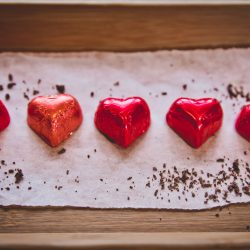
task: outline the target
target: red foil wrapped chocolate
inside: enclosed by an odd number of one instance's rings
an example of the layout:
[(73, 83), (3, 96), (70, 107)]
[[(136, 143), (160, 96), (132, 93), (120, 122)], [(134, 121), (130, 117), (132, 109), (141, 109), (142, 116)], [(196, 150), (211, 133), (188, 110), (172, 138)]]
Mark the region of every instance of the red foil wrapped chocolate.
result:
[(124, 99), (112, 98), (108, 98), (101, 101), (99, 105), (95, 114), (95, 124), (98, 130), (99, 130), (112, 141), (121, 146), (126, 148), (127, 147), (140, 136), (145, 133), (148, 129), (150, 125), (150, 111), (146, 101), (139, 97), (131, 97)]
[(250, 142), (250, 103), (249, 105), (245, 105), (242, 109), (236, 121), (235, 126), (236, 129), (239, 134), (243, 137)]
[(29, 126), (48, 144), (53, 147), (57, 146), (71, 135), (71, 133), (79, 127), (82, 122), (83, 118), (81, 108), (78, 102), (73, 96), (66, 94), (58, 94), (60, 95), (41, 96), (35, 97), (28, 105), (28, 116), (27, 121)]
[(10, 122), (10, 117), (7, 109), (1, 100), (0, 101), (0, 132), (2, 131), (6, 128), (7, 128)]
[(182, 98), (178, 98), (172, 105), (167, 113), (166, 118), (168, 124), (179, 136), (191, 146), (195, 148), (199, 147), (210, 137), (218, 131), (222, 124), (223, 112), (220, 103), (216, 99), (210, 98), (196, 99)]

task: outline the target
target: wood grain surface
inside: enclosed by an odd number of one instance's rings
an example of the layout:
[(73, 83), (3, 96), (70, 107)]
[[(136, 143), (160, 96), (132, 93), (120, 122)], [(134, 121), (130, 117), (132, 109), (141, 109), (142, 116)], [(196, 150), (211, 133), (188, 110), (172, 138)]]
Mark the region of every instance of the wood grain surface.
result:
[(18, 233), (73, 233), (80, 232), (84, 233), (89, 232), (95, 233), (100, 232), (194, 232), (248, 232), (250, 224), (250, 204), (246, 205), (233, 205), (223, 208), (220, 212), (220, 209), (213, 209), (205, 211), (190, 211), (144, 210), (122, 209), (108, 209), (104, 210), (100, 209), (64, 208), (0, 208), (0, 233), (9, 233), (13, 232)]
[(241, 5), (204, 5), (200, 4), (194, 5), (127, 5), (73, 4), (69, 5), (47, 4), (0, 4), (0, 51), (76, 51), (83, 50), (116, 51), (128, 51), (149, 50), (170, 49), (179, 48), (183, 49), (190, 48), (201, 48), (243, 46), (250, 46), (250, 5), (246, 3)]
[(205, 4), (210, 5), (220, 5), (237, 4), (235, 5), (250, 3), (250, 0), (0, 0), (0, 4), (5, 3), (10, 4), (8, 3), (17, 4), (42, 4), (40, 3), (47, 4), (63, 4), (67, 5), (74, 4), (89, 4), (94, 5), (92, 4), (99, 5), (145, 5), (178, 5), (198, 5), (196, 4), (203, 5)]
[[(133, 4), (113, 4), (117, 1), (104, 1), (103, 5), (94, 1), (77, 1), (73, 4), (67, 1), (51, 1), (47, 0), (47, 4), (34, 3), (34, 0), (11, 2), (0, 0), (0, 51), (77, 51), (88, 50), (111, 51), (135, 51), (144, 50), (201, 48), (250, 46), (250, 8), (249, 1), (231, 1), (211, 4), (206, 1), (204, 5), (199, 1), (189, 1), (185, 4), (180, 1), (171, 6), (171, 1), (160, 1), (159, 6), (151, 1), (137, 1)], [(222, 249), (250, 249), (249, 235), (250, 217), (250, 204), (230, 205), (222, 209), (214, 209), (203, 211), (140, 210), (126, 209), (112, 209), (106, 210), (75, 208), (48, 208), (0, 207), (0, 249), (28, 249), (50, 247), (54, 249), (93, 248), (117, 249), (117, 246), (132, 249), (162, 249), (168, 247), (172, 249), (181, 249), (185, 247), (189, 249)], [(151, 233), (134, 236), (126, 232), (143, 233)], [(228, 232), (239, 232), (239, 234), (225, 234)], [(185, 235), (178, 233), (186, 231)], [(205, 232), (199, 234), (190, 232)]]
[[(142, 249), (184, 249), (182, 248), (191, 249), (245, 249), (245, 250), (249, 249), (250, 240), (249, 233), (199, 233), (194, 234), (190, 233), (112, 233), (114, 234), (106, 233), (74, 233), (62, 234), (54, 233), (48, 234), (44, 233), (34, 234), (15, 234), (15, 238), (12, 234), (0, 234), (0, 240), (5, 250), (10, 249), (64, 249)], [(19, 246), (21, 242), (22, 247)]]

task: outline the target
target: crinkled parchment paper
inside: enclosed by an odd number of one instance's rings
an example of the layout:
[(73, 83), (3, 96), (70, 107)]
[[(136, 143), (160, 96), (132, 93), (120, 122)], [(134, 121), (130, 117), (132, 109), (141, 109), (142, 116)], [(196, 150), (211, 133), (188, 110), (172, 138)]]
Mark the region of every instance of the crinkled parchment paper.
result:
[[(244, 94), (250, 91), (250, 49), (232, 49), (226, 50), (219, 49), (213, 50), (179, 51), (167, 51), (136, 53), (101, 53), (97, 52), (77, 53), (0, 53), (0, 83), (4, 88), (0, 93), (0, 97), (6, 105), (11, 115), (11, 124), (0, 136), (0, 166), (0, 205), (45, 206), (73, 206), (103, 208), (141, 208), (202, 209), (234, 203), (250, 201), (247, 190), (250, 180), (248, 164), (250, 153), (250, 144), (235, 132), (234, 121), (242, 105), (246, 103), (246, 97), (229, 98), (227, 88), (230, 83), (237, 88), (243, 87)], [(34, 98), (33, 91), (38, 90), (40, 95), (56, 94), (56, 84), (65, 85), (66, 92), (75, 96), (80, 102), (84, 115), (83, 124), (67, 141), (57, 148), (50, 148), (28, 127), (26, 121), (27, 97)], [(152, 123), (148, 132), (127, 149), (122, 149), (112, 143), (96, 130), (93, 121), (94, 114), (99, 100), (110, 96), (117, 97), (142, 96), (148, 103), (151, 110)], [(221, 100), (224, 111), (223, 127), (198, 150), (190, 147), (166, 125), (165, 116), (172, 102), (180, 96), (197, 98), (206, 97), (214, 97)], [(15, 184), (17, 168), (23, 171), (23, 180)], [(10, 89), (6, 86), (10, 82), (17, 83)], [(5, 100), (6, 92), (10, 94), (10, 100)], [(67, 149), (65, 153), (57, 154), (63, 148)]]

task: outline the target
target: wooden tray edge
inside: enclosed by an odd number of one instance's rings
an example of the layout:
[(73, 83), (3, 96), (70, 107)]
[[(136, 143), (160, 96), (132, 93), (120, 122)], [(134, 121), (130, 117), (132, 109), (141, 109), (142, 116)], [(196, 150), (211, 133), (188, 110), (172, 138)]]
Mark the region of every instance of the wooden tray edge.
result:
[(8, 233), (0, 234), (0, 249), (29, 249), (33, 248), (46, 249), (59, 249), (57, 248), (70, 249), (89, 248), (93, 249), (98, 248), (117, 247), (125, 249), (129, 247), (151, 247), (155, 249), (160, 247), (177, 249), (180, 248), (200, 249), (206, 247), (206, 249), (223, 247), (224, 248), (247, 249), (250, 245), (250, 233), (227, 233), (215, 232), (205, 233), (201, 232), (179, 233), (173, 233), (28, 233), (24, 234)]
[(101, 0), (103, 1), (97, 0), (70, 0), (72, 1), (66, 0), (0, 0), (0, 5), (4, 4), (13, 5), (31, 5), (29, 4), (36, 5), (46, 4), (51, 5), (85, 5), (106, 6), (104, 5), (113, 6), (176, 6), (180, 5), (184, 6), (191, 5), (205, 5), (209, 6), (228, 5), (250, 5), (250, 0), (185, 0), (154, 0)]

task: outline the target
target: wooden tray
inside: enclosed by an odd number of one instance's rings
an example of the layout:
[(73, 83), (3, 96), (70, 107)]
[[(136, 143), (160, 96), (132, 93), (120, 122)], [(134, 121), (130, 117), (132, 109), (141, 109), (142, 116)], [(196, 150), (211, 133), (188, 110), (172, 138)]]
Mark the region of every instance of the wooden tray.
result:
[[(80, 51), (84, 50), (125, 51), (225, 47), (241, 47), (250, 46), (250, 1), (202, 1), (152, 1), (148, 0), (140, 1), (54, 1), (44, 0), (8, 1), (0, 0), (0, 51)], [(234, 205), (222, 209), (215, 209), (197, 212), (156, 210), (111, 209), (107, 210), (71, 208), (8, 208), (0, 207), (0, 248), (4, 249), (61, 248), (65, 249), (84, 248), (107, 248), (160, 249), (164, 248), (175, 249), (211, 249), (215, 247), (222, 249), (250, 249), (250, 234), (248, 233), (250, 224), (250, 204)]]

